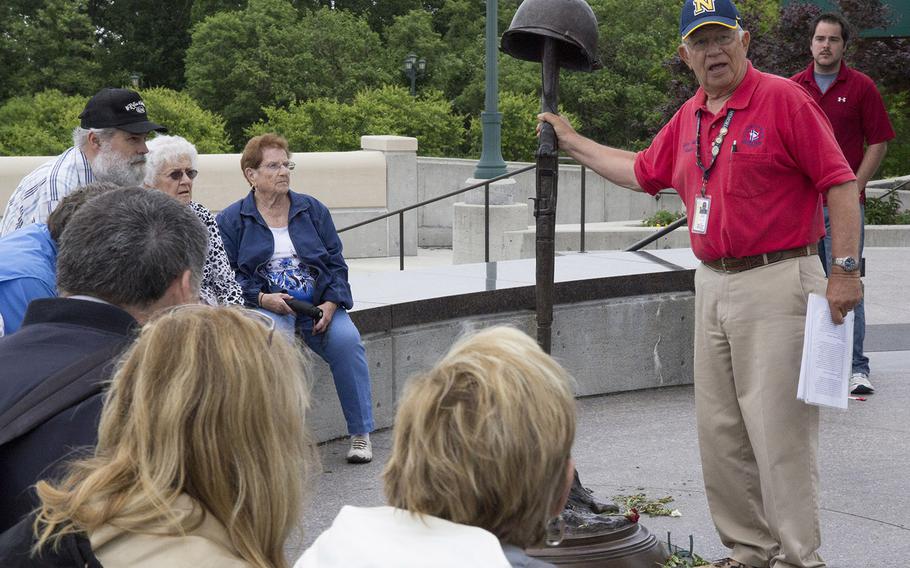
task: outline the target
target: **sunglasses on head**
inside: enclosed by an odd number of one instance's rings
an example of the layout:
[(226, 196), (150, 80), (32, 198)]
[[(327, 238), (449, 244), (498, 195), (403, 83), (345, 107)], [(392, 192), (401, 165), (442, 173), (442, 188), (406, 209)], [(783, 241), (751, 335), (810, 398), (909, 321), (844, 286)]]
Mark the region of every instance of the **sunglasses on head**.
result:
[(198, 171), (195, 169), (177, 169), (165, 175), (175, 181), (181, 180), (184, 174), (191, 180), (195, 178), (198, 174)]

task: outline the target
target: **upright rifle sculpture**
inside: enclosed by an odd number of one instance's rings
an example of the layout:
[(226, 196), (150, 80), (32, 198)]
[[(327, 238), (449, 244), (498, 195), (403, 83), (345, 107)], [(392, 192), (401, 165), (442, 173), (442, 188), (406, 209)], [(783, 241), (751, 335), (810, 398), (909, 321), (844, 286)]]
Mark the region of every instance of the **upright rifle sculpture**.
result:
[[(558, 113), (559, 68), (590, 72), (601, 67), (597, 54), (597, 21), (592, 9), (584, 0), (525, 0), (518, 8), (508, 30), (502, 35), (501, 50), (514, 58), (542, 63), (541, 111)], [(616, 506), (597, 502), (581, 484), (576, 471), (575, 480), (566, 509), (561, 516), (566, 522), (566, 534), (560, 543), (549, 548), (531, 549), (529, 553), (556, 565), (569, 564), (575, 567), (629, 568), (648, 567), (662, 564), (668, 556), (664, 547), (646, 528), (619, 515), (602, 515), (619, 511)], [(543, 350), (550, 354), (553, 313), (556, 212), (558, 181), (558, 140), (550, 123), (542, 123), (537, 154), (536, 192), (534, 213), (536, 220), (536, 288), (537, 340)]]

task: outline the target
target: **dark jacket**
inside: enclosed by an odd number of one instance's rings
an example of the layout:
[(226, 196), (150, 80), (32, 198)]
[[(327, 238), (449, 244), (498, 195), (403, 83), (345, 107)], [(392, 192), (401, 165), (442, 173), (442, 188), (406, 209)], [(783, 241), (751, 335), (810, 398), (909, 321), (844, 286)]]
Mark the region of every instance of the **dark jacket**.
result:
[(111, 304), (66, 298), (46, 298), (30, 302), (22, 328), (14, 334), (0, 338), (0, 475), (0, 532), (12, 526), (38, 504), (31, 486), (39, 480), (54, 476), (63, 461), (95, 446), (104, 389), (119, 355), (132, 340), (137, 323), (127, 312)]
[(49, 546), (40, 554), (33, 557), (30, 551), (35, 541), (33, 529), (35, 514), (31, 514), (17, 524), (0, 535), (0, 566), (7, 568), (50, 568), (54, 567), (83, 568), (102, 568), (101, 564), (92, 551), (91, 544), (87, 537), (82, 533), (73, 533), (62, 537), (59, 547), (55, 550)]
[[(329, 300), (348, 310), (353, 306), (351, 290), (348, 281), (348, 268), (342, 255), (342, 244), (334, 226), (329, 210), (314, 197), (289, 191), (291, 202), (288, 221), (289, 235), (300, 261), (317, 271), (313, 298), (316, 305)], [(275, 291), (270, 290), (263, 269), (274, 253), (274, 239), (268, 226), (257, 209), (254, 198), (254, 189), (247, 196), (224, 209), (216, 218), (229, 261), (243, 290), (246, 305), (257, 307), (259, 292), (268, 293)]]

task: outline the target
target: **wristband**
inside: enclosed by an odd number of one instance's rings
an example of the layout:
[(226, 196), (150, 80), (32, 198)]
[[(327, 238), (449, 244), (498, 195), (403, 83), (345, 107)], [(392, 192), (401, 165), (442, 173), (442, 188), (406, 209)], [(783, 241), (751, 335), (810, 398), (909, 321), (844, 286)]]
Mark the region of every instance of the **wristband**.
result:
[(260, 307), (262, 306), (262, 298), (264, 295), (265, 294), (261, 291), (260, 290), (257, 301)]

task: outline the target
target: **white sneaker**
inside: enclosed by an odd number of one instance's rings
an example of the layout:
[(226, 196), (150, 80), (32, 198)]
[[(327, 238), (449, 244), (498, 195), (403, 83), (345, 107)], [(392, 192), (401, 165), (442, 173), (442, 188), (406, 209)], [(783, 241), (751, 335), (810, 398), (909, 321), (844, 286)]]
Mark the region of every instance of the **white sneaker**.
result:
[(868, 374), (857, 372), (852, 374), (850, 381), (850, 385), (849, 389), (851, 394), (872, 394), (875, 390), (868, 378)]
[(369, 463), (372, 459), (372, 448), (369, 433), (364, 434), (351, 435), (351, 445), (346, 457), (348, 463)]

